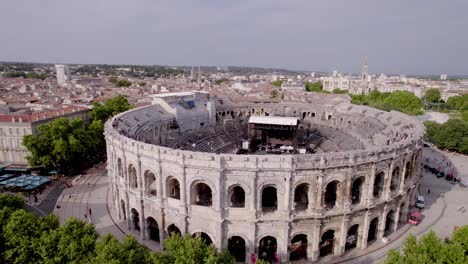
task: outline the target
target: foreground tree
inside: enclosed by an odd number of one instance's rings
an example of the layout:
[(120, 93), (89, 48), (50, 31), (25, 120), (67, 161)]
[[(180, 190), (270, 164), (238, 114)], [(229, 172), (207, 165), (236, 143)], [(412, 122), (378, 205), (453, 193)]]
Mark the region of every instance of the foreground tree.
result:
[(91, 119), (95, 120), (99, 120), (104, 123), (108, 119), (113, 116), (117, 114), (128, 110), (132, 108), (127, 99), (124, 95), (120, 95), (106, 101), (102, 104), (98, 103), (93, 103), (93, 108), (90, 113)]
[(91, 263), (110, 264), (115, 264), (138, 263), (152, 263), (150, 251), (144, 246), (138, 243), (138, 241), (132, 236), (128, 236), (120, 243), (116, 238), (109, 234), (108, 234), (103, 237), (101, 241), (96, 244), (96, 255)]
[(439, 102), (441, 98), (441, 94), (439, 89), (435, 88), (432, 88), (427, 90), (424, 95), (424, 100), (427, 102), (433, 103), (437, 103)]
[(411, 233), (404, 242), (404, 246), (401, 252), (394, 250), (395, 249), (390, 250), (385, 261), (386, 264), (404, 264), (437, 263), (468, 263), (467, 247), (468, 235), (468, 226), (464, 226), (454, 232), (451, 240), (447, 239), (443, 241), (432, 231), (425, 235), (418, 241)]
[(160, 254), (157, 254), (153, 256), (155, 264), (156, 263), (194, 264), (202, 264), (200, 263), (211, 264), (222, 263), (224, 264), (235, 263), (235, 258), (230, 255), (226, 250), (219, 254), (212, 245), (207, 245), (204, 240), (198, 238), (194, 239), (187, 235), (183, 237), (176, 235), (172, 235), (164, 241), (166, 251)]

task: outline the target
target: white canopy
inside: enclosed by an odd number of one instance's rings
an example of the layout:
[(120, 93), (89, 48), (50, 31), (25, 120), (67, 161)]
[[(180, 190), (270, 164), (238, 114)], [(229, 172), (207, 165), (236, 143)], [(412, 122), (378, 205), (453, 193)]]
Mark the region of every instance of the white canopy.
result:
[(297, 126), (298, 122), (298, 118), (294, 117), (289, 117), (269, 116), (251, 116), (249, 119), (249, 123), (258, 124), (280, 125), (291, 126)]

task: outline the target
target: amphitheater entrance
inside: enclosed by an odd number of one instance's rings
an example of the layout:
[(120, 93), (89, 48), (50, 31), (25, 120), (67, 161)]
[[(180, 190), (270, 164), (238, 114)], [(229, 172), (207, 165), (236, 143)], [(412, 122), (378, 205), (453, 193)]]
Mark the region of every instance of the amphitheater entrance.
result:
[(263, 260), (269, 263), (275, 263), (276, 259), (277, 243), (276, 238), (275, 238), (271, 236), (267, 236), (267, 237), (262, 238), (259, 243), (258, 253), (259, 259)]
[(375, 176), (373, 190), (373, 194), (374, 198), (380, 198), (380, 196), (383, 190), (384, 176), (384, 172), (380, 172)]
[(393, 233), (395, 221), (395, 212), (392, 210), (391, 210), (387, 213), (385, 225), (384, 234), (386, 237)]
[(211, 239), (206, 233), (202, 232), (197, 232), (192, 235), (192, 238), (198, 238), (204, 241), (205, 244), (210, 245), (212, 244), (212, 240)]
[(337, 191), (339, 183), (338, 181), (331, 181), (326, 187), (326, 189), (324, 199), (325, 205), (325, 209), (331, 209), (335, 207), (337, 198)]
[(121, 202), (121, 209), (122, 215), (121, 213), (123, 220), (124, 220), (128, 219), (126, 217), (126, 208), (125, 203), (122, 199)]
[(390, 186), (390, 191), (394, 191), (398, 188), (400, 175), (400, 171), (399, 167), (397, 167), (393, 170)]
[(354, 204), (359, 204), (361, 200), (362, 186), (364, 181), (362, 177), (355, 179), (352, 186), (351, 195), (351, 203)]
[(275, 187), (269, 186), (265, 188), (264, 188), (262, 192), (262, 210), (265, 212), (272, 212), (277, 210), (277, 191)]
[(348, 229), (346, 241), (345, 246), (345, 251), (355, 248), (357, 246), (358, 238), (358, 232), (359, 226), (360, 225), (356, 224), (352, 226)]
[(160, 242), (159, 229), (159, 228), (158, 224), (154, 218), (150, 217), (148, 217), (146, 221), (146, 225), (147, 225), (149, 239), (155, 241), (159, 243)]
[(134, 188), (138, 188), (138, 184), (136, 168), (131, 164), (130, 164), (128, 168), (129, 178), (130, 187)]
[(169, 178), (168, 183), (167, 194), (169, 198), (177, 199), (180, 200), (180, 185), (177, 179), (173, 178)]
[(147, 188), (146, 192), (149, 196), (150, 195), (156, 196), (156, 178), (154, 174), (152, 172), (146, 171), (144, 177), (145, 175), (146, 183), (146, 188)]
[(373, 241), (377, 239), (377, 235), (378, 221), (378, 217), (375, 217), (370, 223), (368, 233), (367, 242), (369, 242)]
[(169, 237), (170, 236), (173, 234), (176, 235), (181, 235), (181, 231), (180, 230), (176, 225), (172, 224), (170, 225), (169, 225), (167, 229)]
[(136, 209), (132, 208), (131, 211), (131, 215), (132, 225), (133, 229), (137, 230), (139, 233), (140, 229), (140, 222), (139, 213)]
[(210, 207), (211, 205), (212, 207), (212, 191), (208, 185), (204, 183), (198, 183), (193, 186), (192, 193), (192, 202), (197, 205)]
[(289, 260), (291, 261), (295, 261), (305, 259), (307, 259), (307, 245), (308, 241), (307, 239), (307, 235), (303, 234), (299, 234), (299, 235), (294, 236), (292, 240), (291, 241), (291, 248)]
[(300, 184), (300, 185), (296, 187), (294, 195), (295, 209), (297, 211), (302, 211), (307, 210), (309, 204), (308, 197), (309, 185), (307, 184)]
[(241, 208), (245, 207), (245, 193), (242, 187), (238, 186), (232, 187), (229, 193), (230, 197), (230, 207)]
[(245, 241), (242, 237), (236, 236), (234, 236), (228, 239), (228, 250), (231, 255), (236, 258), (236, 262), (240, 262), (244, 263), (246, 260), (246, 248)]
[(319, 244), (320, 257), (326, 256), (332, 254), (334, 250), (335, 237), (334, 239), (335, 231), (333, 230), (328, 230), (322, 235), (321, 240)]

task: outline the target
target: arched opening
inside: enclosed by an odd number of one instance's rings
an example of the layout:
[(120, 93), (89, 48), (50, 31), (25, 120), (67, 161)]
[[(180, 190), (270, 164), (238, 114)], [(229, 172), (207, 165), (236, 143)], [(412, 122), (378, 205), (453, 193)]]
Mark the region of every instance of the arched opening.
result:
[(405, 181), (410, 179), (412, 172), (412, 167), (410, 162), (409, 160), (406, 164), (405, 173)]
[(401, 168), (397, 167), (393, 170), (390, 186), (390, 191), (395, 191), (397, 188), (399, 184), (400, 169)]
[(384, 176), (385, 176), (384, 172), (380, 172), (375, 176), (373, 190), (373, 196), (376, 198), (380, 198), (381, 192), (382, 194), (384, 180)]
[(139, 213), (136, 209), (132, 208), (131, 210), (131, 214), (132, 226), (135, 230), (140, 231), (140, 222)]
[(332, 115), (328, 115), (327, 121), (328, 119), (329, 121), (332, 117)]
[(324, 194), (325, 209), (331, 209), (335, 207), (337, 198), (337, 191), (339, 182), (337, 181), (333, 181), (329, 183), (328, 183), (326, 187), (325, 196)]
[(307, 259), (307, 245), (308, 241), (307, 239), (307, 235), (303, 234), (299, 234), (299, 235), (294, 236), (292, 240), (291, 241), (291, 248), (289, 260), (291, 261), (295, 261), (305, 259)]
[(375, 217), (370, 223), (368, 233), (367, 242), (370, 242), (376, 240), (377, 236), (378, 218), (379, 217)]
[(361, 201), (362, 186), (364, 181), (364, 177), (360, 177), (353, 181), (351, 192), (351, 203), (354, 204), (359, 204)]
[(269, 186), (265, 188), (264, 188), (262, 192), (262, 210), (265, 212), (269, 212), (276, 211), (277, 209), (277, 191), (275, 187)]
[(173, 235), (172, 234), (181, 236), (181, 232), (180, 230), (176, 225), (172, 224), (168, 226), (167, 231), (169, 236)]
[(302, 119), (304, 119), (305, 118), (307, 113), (305, 112), (303, 112), (302, 115)]
[(180, 200), (180, 186), (179, 181), (175, 178), (172, 177), (168, 179), (167, 192), (167, 196), (170, 198), (176, 199)]
[(259, 249), (258, 247), (259, 252), (258, 253), (259, 259), (266, 261), (270, 263), (274, 263), (276, 258), (275, 253), (276, 255), (277, 247), (277, 243), (276, 238), (275, 238), (271, 236), (266, 236), (259, 241)]
[(244, 263), (246, 260), (246, 248), (245, 241), (242, 237), (236, 236), (232, 236), (232, 237), (228, 239), (228, 250), (231, 255), (236, 258), (236, 262), (240, 262)]
[(138, 182), (136, 169), (131, 163), (128, 168), (129, 179), (130, 187), (133, 188), (138, 188)]
[(194, 184), (192, 190), (192, 203), (197, 205), (204, 206), (212, 206), (212, 192), (210, 188), (207, 184), (199, 182), (199, 183)]
[(210, 245), (212, 244), (212, 240), (211, 239), (206, 233), (202, 232), (197, 232), (192, 235), (192, 238), (198, 239), (202, 239), (205, 243), (205, 244)]
[(242, 208), (245, 207), (245, 193), (242, 187), (238, 186), (234, 186), (236, 187), (231, 188), (229, 193), (230, 197), (230, 207)]
[(405, 204), (404, 202), (400, 205), (399, 216), (399, 223), (406, 223), (405, 210)]
[(395, 214), (393, 210), (391, 210), (387, 213), (385, 225), (384, 234), (386, 237), (393, 233), (394, 226), (395, 222)]
[(160, 242), (159, 229), (159, 228), (158, 224), (154, 218), (150, 217), (148, 217), (146, 221), (146, 225), (147, 225), (149, 239), (155, 241), (159, 243)]
[(145, 173), (146, 185), (147, 190), (146, 191), (148, 195), (152, 195), (156, 196), (157, 195), (156, 188), (156, 179), (155, 175), (151, 172), (150, 171), (146, 171)]
[(123, 169), (122, 162), (120, 158), (117, 159), (118, 175), (121, 177), (123, 177)]
[(358, 234), (359, 225), (357, 224), (355, 224), (348, 229), (346, 241), (345, 246), (345, 251), (348, 250), (355, 248), (357, 246)]
[(294, 197), (295, 209), (297, 211), (303, 211), (307, 209), (308, 207), (309, 202), (308, 197), (309, 185), (304, 183), (297, 186), (294, 193)]
[(125, 203), (122, 199), (121, 201), (121, 206), (122, 216), (123, 220), (126, 220), (126, 208)]
[(333, 253), (334, 249), (334, 239), (335, 231), (333, 230), (328, 230), (322, 235), (321, 240), (319, 244), (320, 257), (326, 256)]

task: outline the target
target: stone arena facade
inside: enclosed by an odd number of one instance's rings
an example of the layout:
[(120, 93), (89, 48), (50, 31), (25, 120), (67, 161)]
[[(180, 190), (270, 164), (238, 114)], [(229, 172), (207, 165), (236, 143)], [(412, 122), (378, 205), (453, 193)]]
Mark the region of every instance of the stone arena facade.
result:
[[(193, 151), (173, 147), (182, 145), (174, 134), (174, 122), (181, 113), (170, 112), (167, 105), (150, 106), (134, 109), (116, 116), (105, 124), (108, 159), (108, 172), (113, 203), (110, 208), (118, 218), (126, 221), (129, 229), (137, 230), (142, 238), (160, 242), (172, 232), (201, 237), (219, 249), (227, 249), (241, 262), (251, 263), (251, 255), (271, 260), (273, 252), (282, 262), (305, 259), (312, 261), (332, 258), (355, 248), (366, 249), (369, 244), (396, 231), (401, 223), (406, 223), (409, 210), (414, 205), (421, 171), (420, 164), (424, 127), (412, 118), (397, 112), (384, 112), (371, 108), (342, 103), (324, 105), (300, 102), (256, 103), (229, 102), (228, 98), (214, 98), (204, 94), (215, 104), (206, 111), (213, 115), (213, 126), (220, 128), (243, 126), (252, 115), (297, 117), (300, 122), (299, 129), (307, 130), (316, 127), (327, 128), (329, 132), (342, 131), (346, 134), (333, 141), (332, 136), (322, 134), (322, 149), (316, 153), (276, 155), (268, 154), (234, 154), (221, 151)], [(345, 139), (354, 139), (345, 146)]]

